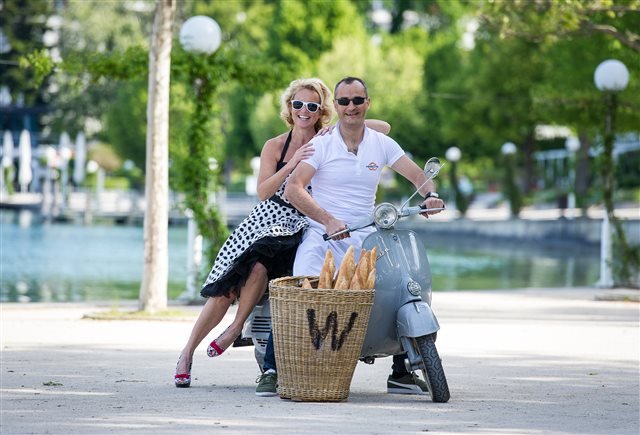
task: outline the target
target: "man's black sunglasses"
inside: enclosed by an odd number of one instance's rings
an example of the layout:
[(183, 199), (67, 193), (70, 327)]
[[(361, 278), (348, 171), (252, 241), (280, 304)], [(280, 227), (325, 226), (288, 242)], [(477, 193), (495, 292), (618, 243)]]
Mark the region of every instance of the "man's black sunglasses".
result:
[(341, 97), (341, 98), (336, 99), (336, 101), (339, 105), (344, 106), (348, 106), (350, 102), (354, 102), (352, 103), (357, 106), (361, 105), (366, 101), (366, 97), (355, 97), (351, 99), (345, 97)]

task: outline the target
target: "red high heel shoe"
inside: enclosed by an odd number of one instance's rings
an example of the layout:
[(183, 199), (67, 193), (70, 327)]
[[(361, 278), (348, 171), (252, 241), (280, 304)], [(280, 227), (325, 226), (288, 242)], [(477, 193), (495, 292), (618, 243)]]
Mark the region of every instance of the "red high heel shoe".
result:
[[(223, 333), (210, 343), (207, 349), (207, 355), (210, 357), (216, 357), (221, 355), (225, 352), (226, 348), (224, 350), (217, 342), (220, 338), (220, 337), (226, 333), (226, 329)], [(237, 336), (233, 339), (237, 338)]]
[(187, 373), (180, 373), (182, 374), (176, 373), (174, 376), (174, 382), (176, 387), (179, 388), (186, 388), (190, 387), (191, 381), (191, 375), (192, 361), (189, 365), (189, 369)]

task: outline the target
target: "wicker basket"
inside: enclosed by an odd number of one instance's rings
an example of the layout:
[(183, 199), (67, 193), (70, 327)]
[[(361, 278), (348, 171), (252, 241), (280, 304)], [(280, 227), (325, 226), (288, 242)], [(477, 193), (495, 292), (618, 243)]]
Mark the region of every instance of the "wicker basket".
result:
[(296, 401), (341, 401), (347, 399), (352, 378), (363, 344), (374, 296), (374, 290), (303, 289), (299, 286), (304, 277), (286, 277), (272, 280), (269, 285), (276, 360), (278, 371), (278, 393), (283, 398), (289, 398)]

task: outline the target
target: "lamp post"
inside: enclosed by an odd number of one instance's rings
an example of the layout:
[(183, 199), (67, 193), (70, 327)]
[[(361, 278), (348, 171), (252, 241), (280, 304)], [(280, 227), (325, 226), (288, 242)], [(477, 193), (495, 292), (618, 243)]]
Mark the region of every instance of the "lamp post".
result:
[(574, 136), (569, 136), (565, 142), (565, 146), (569, 154), (569, 179), (570, 187), (568, 195), (567, 207), (568, 211), (567, 219), (573, 219), (576, 205), (576, 199), (575, 195), (576, 187), (576, 182), (575, 169), (576, 159), (575, 157), (576, 153), (580, 148), (580, 142), (578, 138)]
[(516, 145), (511, 142), (506, 142), (501, 147), (501, 152), (505, 161), (505, 172), (504, 189), (509, 202), (509, 207), (510, 217), (518, 217), (520, 210), (520, 199), (517, 185), (515, 181), (515, 156), (517, 149)]
[(594, 81), (597, 88), (605, 94), (606, 108), (607, 108), (605, 124), (603, 160), (602, 170), (603, 182), (603, 197), (606, 211), (602, 226), (601, 247), (600, 276), (598, 283), (600, 287), (609, 288), (613, 287), (612, 264), (612, 244), (610, 224), (613, 222), (616, 227), (624, 249), (626, 242), (622, 228), (615, 220), (613, 199), (614, 179), (613, 147), (615, 138), (615, 119), (617, 107), (617, 93), (625, 89), (629, 80), (629, 71), (621, 61), (609, 59), (599, 64), (594, 73)]
[(450, 178), (450, 182), (453, 199), (452, 203), (453, 203), (462, 216), (466, 210), (458, 204), (462, 199), (459, 189), (457, 177), (457, 164), (461, 157), (461, 150), (457, 147), (454, 146), (447, 149), (445, 154), (445, 158), (451, 163)]
[[(191, 80), (195, 85), (196, 103), (189, 140), (189, 157), (201, 165), (190, 180), (186, 198), (187, 214), (189, 225), (187, 247), (188, 248), (186, 290), (179, 298), (186, 299), (195, 299), (197, 295), (196, 278), (202, 258), (202, 227), (203, 221), (207, 220), (206, 213), (208, 198), (208, 187), (207, 183), (209, 179), (207, 172), (211, 171), (210, 163), (205, 155), (206, 149), (201, 133), (209, 116), (210, 103), (213, 91), (212, 83), (199, 74), (199, 59), (194, 59), (194, 64), (198, 63), (197, 68), (190, 68)], [(194, 55), (211, 55), (219, 48), (221, 41), (221, 30), (216, 21), (209, 17), (203, 16), (194, 16), (185, 21), (180, 30), (180, 43), (184, 50)]]

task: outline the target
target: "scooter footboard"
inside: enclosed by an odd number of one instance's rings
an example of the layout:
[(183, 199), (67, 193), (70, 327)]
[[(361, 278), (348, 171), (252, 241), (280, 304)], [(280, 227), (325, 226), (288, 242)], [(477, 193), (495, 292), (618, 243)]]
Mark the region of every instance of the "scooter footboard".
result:
[(404, 305), (397, 311), (397, 328), (399, 337), (417, 337), (434, 333), (440, 329), (439, 324), (431, 308), (426, 302), (420, 301), (416, 301)]

